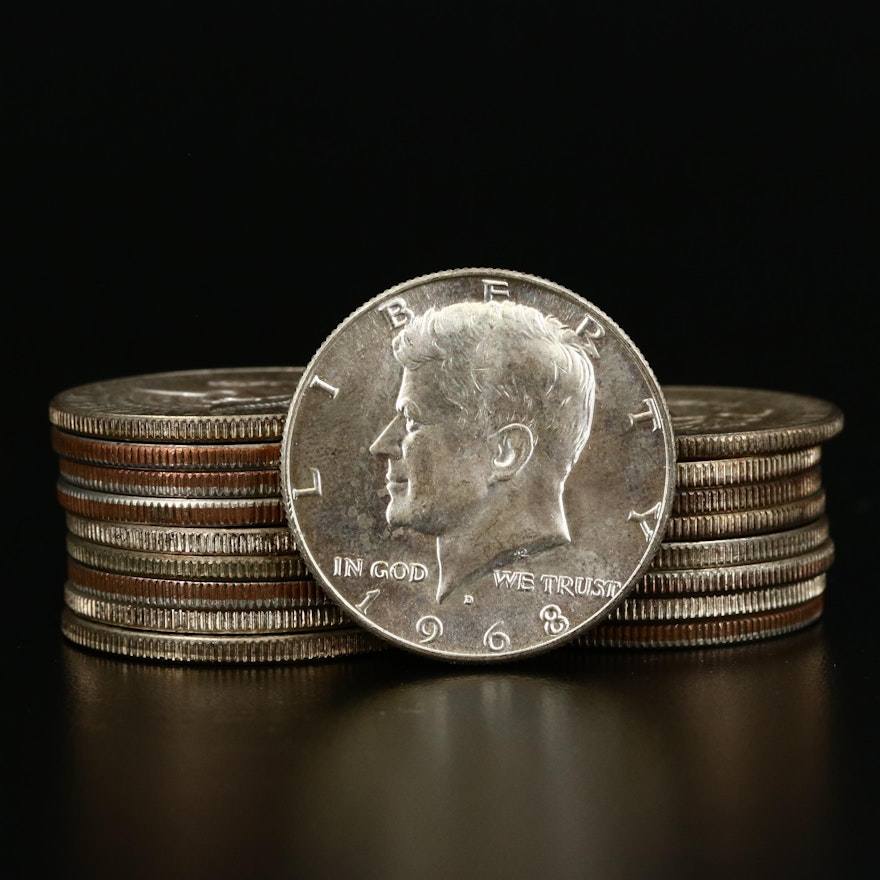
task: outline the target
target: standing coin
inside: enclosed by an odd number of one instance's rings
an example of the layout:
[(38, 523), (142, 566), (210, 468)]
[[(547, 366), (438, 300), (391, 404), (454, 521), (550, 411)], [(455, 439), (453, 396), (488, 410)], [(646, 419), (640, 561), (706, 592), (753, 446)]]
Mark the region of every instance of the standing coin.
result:
[(427, 275), (399, 284), (362, 305), (337, 327), (313, 356), (292, 399), (282, 437), (281, 464), (282, 495), (296, 544), (316, 579), (356, 622), (397, 646), (450, 661), (492, 661), (532, 655), (562, 643), (607, 618), (648, 567), (664, 535), (675, 492), (675, 442), (665, 398), (648, 364), (628, 336), (601, 310), (568, 289), (536, 277), (502, 269), (460, 269)]

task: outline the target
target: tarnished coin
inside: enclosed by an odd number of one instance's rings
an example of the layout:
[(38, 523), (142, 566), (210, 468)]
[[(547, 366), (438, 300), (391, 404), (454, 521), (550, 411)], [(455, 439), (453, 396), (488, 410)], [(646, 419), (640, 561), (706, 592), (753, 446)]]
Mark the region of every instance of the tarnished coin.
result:
[(186, 608), (245, 609), (307, 607), (328, 605), (332, 602), (312, 577), (290, 580), (197, 580), (178, 577), (161, 577), (129, 574), (103, 570), (80, 564), (74, 557), (67, 556), (68, 582), (75, 585), (80, 591), (102, 599), (114, 598), (136, 604)]
[(98, 465), (143, 469), (198, 471), (258, 470), (278, 469), (280, 462), (280, 440), (272, 442), (212, 443), (159, 443), (129, 442), (82, 436), (61, 430), (53, 425), (50, 429), (51, 446), (61, 457)]
[(773, 638), (806, 628), (820, 621), (824, 608), (824, 592), (820, 591), (818, 595), (794, 605), (730, 617), (707, 618), (681, 621), (627, 622), (608, 621), (589, 630), (574, 640), (569, 647), (576, 649), (584, 647), (654, 649), (660, 648), (715, 647)]
[(507, 270), (478, 268), (440, 272), (407, 281), (366, 302), (335, 329), (313, 356), (293, 397), (282, 436), (281, 465), (282, 493), (296, 544), (317, 581), (365, 628), (399, 647), (450, 661), (494, 661), (531, 655), (558, 645), (608, 617), (649, 565), (665, 533), (675, 490), (675, 440), (663, 393), (640, 350), (606, 314), (576, 293), (543, 279)]
[(292, 395), (302, 375), (302, 367), (253, 367), (169, 372), (116, 378), (73, 387), (54, 396), (49, 405), (49, 422), (62, 430), (86, 436), (127, 441), (168, 442), (266, 442), (280, 439)]
[(717, 386), (664, 386), (663, 391), (670, 411), (676, 437), (677, 459), (682, 460), (720, 458), (768, 454), (818, 445), (841, 433), (844, 422), (843, 413), (834, 403), (810, 396), (772, 390)]

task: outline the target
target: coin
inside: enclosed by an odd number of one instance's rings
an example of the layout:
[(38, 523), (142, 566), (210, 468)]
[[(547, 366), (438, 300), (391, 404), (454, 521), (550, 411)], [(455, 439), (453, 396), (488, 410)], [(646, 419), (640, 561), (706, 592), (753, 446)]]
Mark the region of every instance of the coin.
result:
[(128, 441), (201, 442), (264, 442), (280, 440), (291, 397), (302, 375), (302, 367), (255, 367), (167, 372), (109, 379), (63, 390), (49, 401), (49, 419), (51, 424), (65, 431), (92, 437)]
[(282, 631), (311, 631), (345, 627), (350, 628), (352, 624), (337, 605), (270, 607), (184, 607), (137, 603), (80, 589), (76, 584), (68, 581), (64, 589), (64, 603), (75, 613), (89, 620), (132, 628), (167, 632), (253, 634)]
[(401, 648), (455, 662), (507, 660), (546, 651), (605, 619), (648, 567), (663, 537), (675, 490), (675, 440), (663, 392), (641, 352), (609, 316), (579, 295), (547, 280), (509, 270), (477, 268), (444, 271), (406, 281), (367, 301), (332, 332), (311, 359), (292, 398), (282, 436), (281, 465), (282, 494), (296, 545), (316, 579), (362, 627)]
[(254, 442), (238, 443), (191, 443), (173, 444), (128, 442), (76, 435), (51, 425), (50, 430), (51, 447), (59, 456), (98, 465), (144, 469), (200, 471), (241, 470), (278, 468), (280, 463), (280, 441), (263, 443)]
[(248, 556), (238, 555), (203, 555), (148, 552), (122, 549), (92, 542), (69, 533), (66, 539), (67, 550), (70, 557), (85, 565), (99, 569), (127, 574), (205, 580), (290, 580), (307, 576), (307, 571), (299, 553)]
[(705, 514), (673, 514), (667, 521), (666, 542), (700, 540), (762, 534), (797, 527), (811, 522), (825, 513), (827, 500), (826, 491), (823, 487), (805, 498), (774, 506)]
[(202, 607), (221, 608), (273, 608), (319, 606), (330, 604), (331, 600), (312, 577), (290, 580), (202, 580), (136, 575), (102, 570), (80, 564), (74, 557), (67, 557), (68, 581), (85, 593), (100, 598), (124, 599), (135, 604), (171, 606), (186, 608)]
[(806, 579), (826, 572), (833, 564), (835, 552), (834, 543), (830, 537), (814, 549), (779, 559), (740, 564), (730, 564), (704, 568), (668, 570), (650, 568), (637, 583), (631, 597), (693, 594), (700, 593), (735, 592)]
[(228, 498), (172, 498), (126, 495), (96, 491), (76, 486), (60, 476), (56, 484), (58, 502), (65, 511), (84, 518), (130, 523), (165, 524), (176, 526), (225, 526), (278, 525), (286, 522), (285, 509), (280, 494), (276, 497)]
[(280, 493), (280, 476), (277, 469), (261, 469), (210, 471), (194, 471), (118, 468), (92, 464), (62, 457), (59, 460), (59, 473), (67, 482), (81, 487), (114, 494), (187, 498), (230, 498), (277, 497)]
[(818, 445), (842, 432), (844, 420), (842, 411), (832, 402), (810, 396), (774, 390), (716, 386), (664, 386), (664, 392), (674, 427), (678, 460), (704, 459), (768, 454)]
[(821, 472), (817, 465), (800, 473), (748, 483), (715, 487), (687, 488), (678, 487), (672, 509), (673, 515), (718, 513), (777, 506), (797, 501), (813, 494), (822, 488)]
[(61, 633), (73, 644), (92, 650), (137, 659), (176, 663), (211, 663), (246, 664), (304, 662), (387, 650), (389, 644), (358, 627), (352, 627), (306, 632), (234, 635), (228, 634), (184, 634), (139, 630), (97, 622), (82, 616), (65, 607), (61, 616)]
[(677, 485), (679, 490), (737, 485), (770, 480), (802, 472), (820, 464), (822, 445), (817, 445), (787, 452), (764, 455), (734, 457), (721, 459), (679, 460), (677, 464)]
[(829, 520), (823, 515), (802, 526), (755, 535), (700, 541), (663, 542), (646, 574), (654, 571), (688, 569), (700, 569), (724, 566), (767, 562), (812, 551), (830, 539)]
[(178, 553), (202, 555), (283, 555), (295, 551), (292, 534), (286, 524), (277, 526), (222, 527), (214, 528), (180, 527), (118, 522), (85, 518), (68, 512), (65, 516), (68, 532), (86, 540), (123, 549), (149, 551), (159, 553)]
[(786, 607), (739, 616), (676, 622), (630, 623), (606, 622), (587, 631), (577, 637), (567, 646), (574, 649), (588, 647), (613, 648), (667, 648), (721, 646), (772, 638), (804, 629), (820, 621), (824, 608), (824, 592), (802, 603)]

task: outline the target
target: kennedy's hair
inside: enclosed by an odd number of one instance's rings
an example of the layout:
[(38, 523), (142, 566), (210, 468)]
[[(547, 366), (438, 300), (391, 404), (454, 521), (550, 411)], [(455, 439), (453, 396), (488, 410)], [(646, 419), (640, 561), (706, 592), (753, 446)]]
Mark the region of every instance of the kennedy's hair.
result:
[(538, 309), (508, 300), (484, 302), (463, 302), (436, 309), (432, 307), (409, 321), (393, 339), (393, 355), (406, 369), (417, 370), (421, 364), (432, 361), (440, 362), (442, 386), (448, 403), (457, 409), (462, 426), (492, 432), (512, 423), (526, 424), (532, 431), (537, 448), (567, 472), (578, 458), (588, 438), (591, 427), (595, 394), (594, 367), (579, 336), (555, 317), (542, 313)]

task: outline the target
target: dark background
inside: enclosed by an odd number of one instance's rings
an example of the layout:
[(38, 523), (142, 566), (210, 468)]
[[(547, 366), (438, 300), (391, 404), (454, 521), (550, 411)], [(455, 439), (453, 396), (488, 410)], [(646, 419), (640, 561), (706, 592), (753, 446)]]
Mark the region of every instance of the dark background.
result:
[[(75, 385), (131, 374), (206, 367), (303, 365), (341, 319), (390, 286), (428, 272), (470, 266), (507, 268), (542, 276), (583, 295), (616, 321), (640, 348), (662, 384), (716, 384), (784, 390), (829, 399), (845, 411), (845, 431), (827, 444), (822, 470), (836, 550), (820, 635), (818, 680), (828, 686), (828, 839), (815, 860), (816, 837), (796, 834), (771, 858), (773, 843), (743, 844), (682, 843), (700, 837), (687, 801), (658, 803), (683, 829), (666, 840), (679, 856), (591, 867), (595, 877), (713, 876), (797, 866), (799, 876), (855, 876), (854, 854), (876, 861), (866, 831), (876, 827), (878, 668), (874, 622), (880, 607), (874, 573), (877, 290), (877, 29), (866, 4), (708, 2), (555, 4), (546, 2), (295, 7), (276, 20), (256, 9), (91, 12), (72, 6), (10, 28), (13, 96), (6, 113), (11, 135), (6, 365), (9, 406), (4, 446), (12, 475), (8, 644), (14, 730), (21, 733), (14, 814), (46, 839), (44, 848), (14, 847), (16, 871), (45, 859), (102, 877), (100, 857), (114, 835), (111, 804), (71, 847), (69, 821), (79, 787), (72, 662), (57, 628), (65, 568), (64, 519), (53, 493), (58, 464), (49, 444), (48, 403), (53, 394)], [(408, 844), (462, 875), (492, 876), (468, 821), (453, 835), (476, 849), (438, 845), (417, 822)], [(615, 670), (611, 687), (643, 674), (666, 686), (662, 662), (649, 653)], [(375, 674), (390, 686), (427, 674), (423, 662), (397, 657)], [(363, 854), (365, 875), (407, 876), (379, 846)], [(512, 830), (493, 836), (506, 876), (518, 876)], [(761, 663), (737, 688), (772, 706)], [(121, 773), (107, 800), (138, 798), (145, 779)], [(580, 867), (544, 856), (518, 861), (526, 877), (537, 863), (577, 877)], [(223, 795), (245, 814), (244, 797), (265, 801), (267, 792), (229, 784)], [(797, 730), (775, 728), (771, 712), (751, 733), (789, 743)], [(604, 840), (609, 853), (626, 851), (626, 812)], [(772, 808), (775, 841), (798, 792), (787, 792)], [(265, 876), (278, 873), (271, 834), (263, 851)], [(452, 718), (464, 738), (478, 699)], [(754, 808), (763, 805), (758, 779), (744, 771)], [(99, 728), (133, 725), (112, 714), (92, 722)], [(154, 790), (150, 812), (181, 792)], [(132, 664), (103, 665), (101, 673), (114, 679)], [(697, 701), (702, 684), (676, 688)], [(507, 798), (532, 800), (528, 784)], [(189, 844), (209, 848), (202, 828)], [(390, 698), (380, 713), (406, 711)], [(154, 852), (157, 828), (142, 825)], [(335, 876), (330, 853), (319, 875)], [(437, 796), (437, 779), (419, 804)]]

